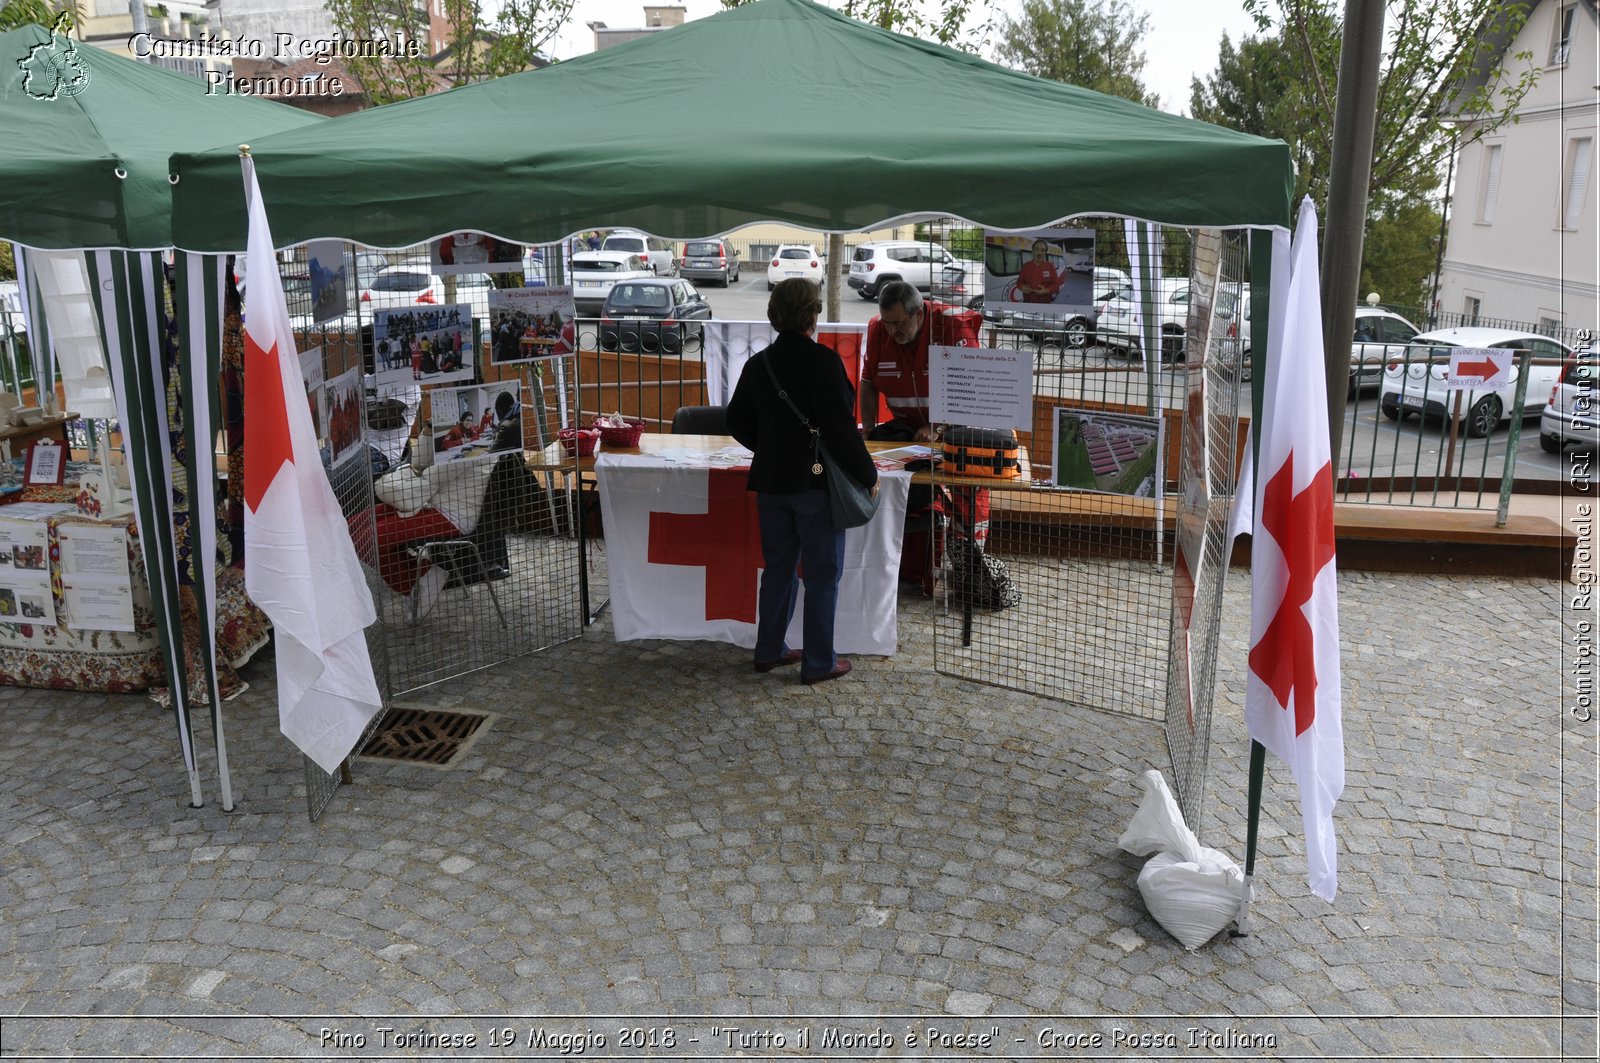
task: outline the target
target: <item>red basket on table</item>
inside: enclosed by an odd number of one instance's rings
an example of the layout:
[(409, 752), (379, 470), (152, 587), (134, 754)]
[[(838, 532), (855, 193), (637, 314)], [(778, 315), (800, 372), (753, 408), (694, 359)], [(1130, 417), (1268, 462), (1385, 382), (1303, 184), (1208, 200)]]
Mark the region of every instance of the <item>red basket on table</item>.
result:
[(601, 433), (595, 429), (580, 429), (568, 427), (558, 430), (558, 439), (567, 454), (582, 457), (592, 456), (601, 437)]
[(641, 420), (628, 418), (626, 427), (610, 427), (597, 422), (593, 427), (599, 431), (601, 440), (609, 447), (634, 448), (638, 446), (647, 422)]

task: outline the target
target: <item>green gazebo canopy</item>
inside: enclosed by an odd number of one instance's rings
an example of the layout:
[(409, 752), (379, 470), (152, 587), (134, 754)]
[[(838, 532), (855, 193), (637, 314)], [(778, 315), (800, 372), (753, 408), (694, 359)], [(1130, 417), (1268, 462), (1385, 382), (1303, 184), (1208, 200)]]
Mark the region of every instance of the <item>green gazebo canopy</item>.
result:
[(262, 99), (207, 93), (207, 83), (194, 77), (146, 65), (58, 35), (35, 25), (0, 34), (0, 238), (44, 249), (114, 248), (155, 249), (173, 246), (168, 158), (175, 151), (196, 150), (324, 122), (321, 117)]
[[(1076, 214), (1119, 214), (1183, 226), (1289, 225), (1292, 166), (1286, 145), (1154, 110), (1128, 101), (1013, 71), (959, 52), (878, 29), (806, 0), (761, 1), (554, 66), (375, 109), (250, 142), (276, 239), (284, 245), (336, 236), (379, 247), (406, 246), (452, 231), (472, 229), (523, 242), (547, 242), (585, 228), (626, 224), (669, 238), (721, 233), (754, 221), (777, 220), (821, 230), (857, 231), (898, 217), (948, 214), (994, 228), (1025, 228)], [(236, 152), (218, 149), (175, 155), (175, 242), (195, 251), (240, 251), (245, 243), (245, 214)]]

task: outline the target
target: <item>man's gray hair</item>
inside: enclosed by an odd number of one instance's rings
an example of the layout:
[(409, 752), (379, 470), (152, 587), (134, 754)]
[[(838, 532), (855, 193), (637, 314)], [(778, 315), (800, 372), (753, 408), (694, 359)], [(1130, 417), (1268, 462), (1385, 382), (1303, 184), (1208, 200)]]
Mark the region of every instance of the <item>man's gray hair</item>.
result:
[(902, 281), (890, 281), (880, 286), (877, 301), (880, 311), (898, 304), (908, 316), (919, 312), (923, 307), (923, 300), (920, 293), (912, 284)]

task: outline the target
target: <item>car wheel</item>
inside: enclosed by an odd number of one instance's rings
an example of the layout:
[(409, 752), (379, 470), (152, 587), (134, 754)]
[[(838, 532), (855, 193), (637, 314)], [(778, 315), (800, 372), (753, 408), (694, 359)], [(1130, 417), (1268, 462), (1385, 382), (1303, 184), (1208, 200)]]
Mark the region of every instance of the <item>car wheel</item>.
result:
[(1502, 408), (1499, 398), (1491, 395), (1481, 400), (1472, 407), (1467, 416), (1466, 432), (1469, 437), (1479, 438), (1489, 436), (1498, 426), (1501, 417)]
[(768, 281), (767, 284), (767, 289), (770, 293), (770, 291), (774, 290), (775, 286), (774, 282)]
[(1398, 403), (1389, 396), (1383, 396), (1380, 400), (1380, 409), (1383, 416), (1390, 420), (1398, 422), (1404, 420), (1404, 414)]
[(1543, 451), (1548, 454), (1558, 454), (1562, 449), (1562, 440), (1557, 436), (1551, 434), (1541, 433), (1540, 438), (1540, 444)]
[(1064, 337), (1066, 346), (1075, 350), (1081, 350), (1088, 345), (1089, 335), (1088, 321), (1080, 316), (1072, 319), (1066, 323)]
[(1347, 399), (1351, 400), (1355, 400), (1359, 397), (1360, 391), (1360, 385), (1357, 377), (1353, 373), (1350, 378), (1347, 390)]

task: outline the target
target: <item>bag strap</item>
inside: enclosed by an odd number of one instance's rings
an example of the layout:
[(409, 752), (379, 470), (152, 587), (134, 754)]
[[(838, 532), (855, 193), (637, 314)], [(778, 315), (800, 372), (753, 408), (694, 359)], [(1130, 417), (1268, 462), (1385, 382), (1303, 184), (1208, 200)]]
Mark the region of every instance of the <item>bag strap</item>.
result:
[(792, 400), (780, 383), (772, 366), (770, 357), (763, 357), (763, 363), (779, 397), (787, 404), (811, 435), (813, 442), (813, 450), (811, 471), (813, 475), (821, 474), (825, 467), (821, 459), (826, 453), (821, 443), (820, 428), (813, 425)]
[(773, 369), (773, 360), (769, 357), (763, 357), (762, 363), (766, 368), (766, 373), (773, 381), (773, 385), (778, 391), (778, 397), (788, 403), (790, 410), (795, 410), (795, 416), (800, 419), (800, 423), (805, 424), (805, 430), (814, 435), (821, 434), (822, 429), (811, 423), (795, 404), (795, 400), (789, 398), (789, 392), (784, 391), (784, 386), (778, 383), (778, 374)]

